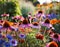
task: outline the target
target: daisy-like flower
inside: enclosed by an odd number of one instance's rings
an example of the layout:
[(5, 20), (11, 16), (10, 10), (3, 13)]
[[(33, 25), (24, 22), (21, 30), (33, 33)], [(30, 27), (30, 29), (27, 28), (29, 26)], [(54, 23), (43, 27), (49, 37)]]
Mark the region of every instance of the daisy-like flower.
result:
[(5, 21), (3, 25), (3, 28), (8, 28), (13, 24), (11, 22), (7, 21)]
[(45, 46), (48, 47), (58, 47), (57, 43), (54, 41), (53, 41), (49, 43)]
[(18, 15), (13, 17), (11, 18), (13, 19), (20, 20), (20, 16)]
[(19, 34), (19, 36), (21, 39), (25, 39), (26, 37), (26, 35), (24, 34)]
[(24, 43), (26, 41), (23, 39), (19, 39), (19, 41), (18, 39), (19, 43)]
[(8, 17), (9, 15), (10, 14), (5, 14), (5, 13), (0, 16), (4, 17)]
[(50, 24), (54, 24), (58, 23), (58, 21), (55, 17), (55, 19), (50, 20)]
[(13, 39), (9, 41), (10, 45), (13, 46), (17, 46), (18, 44), (17, 40)]
[(28, 19), (25, 18), (22, 22), (22, 24), (26, 24), (24, 25), (28, 24)]
[(60, 42), (60, 35), (56, 33), (55, 33), (51, 35), (51, 39), (53, 39), (53, 40), (58, 42), (59, 40)]
[(50, 25), (50, 20), (48, 19), (46, 19), (45, 22), (40, 23), (43, 25), (41, 26), (45, 26), (49, 28), (52, 27), (53, 28), (51, 24)]
[(32, 28), (37, 28), (38, 30), (39, 26), (39, 23), (37, 22), (33, 22), (31, 25)]
[(44, 36), (42, 34), (38, 33), (37, 35), (36, 33), (36, 39), (38, 39), (43, 40)]
[(18, 31), (18, 29), (19, 28), (12, 26), (9, 28), (13, 31)]
[(36, 16), (38, 19), (40, 17), (43, 12), (42, 11), (38, 11), (38, 12)]
[(26, 18), (21, 22), (23, 23), (19, 26), (25, 28), (30, 27), (27, 19)]

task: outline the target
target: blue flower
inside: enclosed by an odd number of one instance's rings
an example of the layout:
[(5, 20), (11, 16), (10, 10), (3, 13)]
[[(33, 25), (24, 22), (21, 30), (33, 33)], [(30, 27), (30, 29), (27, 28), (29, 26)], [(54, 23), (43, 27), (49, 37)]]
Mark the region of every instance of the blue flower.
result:
[(53, 13), (52, 12), (48, 18), (51, 19), (57, 18), (57, 15)]
[(17, 46), (18, 43), (17, 40), (13, 39), (9, 41), (10, 45), (13, 46)]
[(23, 39), (27, 36), (24, 34), (19, 34), (19, 36), (22, 40)]
[(9, 42), (5, 42), (4, 45), (6, 47), (10, 47), (11, 46)]
[(13, 38), (10, 34), (7, 34), (6, 37), (10, 40)]
[(6, 40), (0, 39), (0, 44), (3, 44), (5, 41)]
[(2, 35), (0, 33), (0, 38), (2, 38)]

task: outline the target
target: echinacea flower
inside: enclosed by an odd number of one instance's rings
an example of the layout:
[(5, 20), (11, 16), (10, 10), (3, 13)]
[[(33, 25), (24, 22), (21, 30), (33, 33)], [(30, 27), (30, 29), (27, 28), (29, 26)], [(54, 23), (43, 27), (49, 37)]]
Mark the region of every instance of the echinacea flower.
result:
[(58, 47), (57, 43), (54, 41), (53, 41), (49, 43), (45, 46), (48, 47)]
[(17, 46), (18, 44), (17, 40), (13, 39), (9, 41), (10, 45), (13, 46)]
[(28, 23), (28, 19), (25, 18), (22, 22), (22, 24), (27, 25)]
[(26, 35), (24, 34), (19, 34), (19, 36), (21, 39), (25, 39), (26, 37)]
[(0, 16), (4, 17), (8, 17), (10, 15), (8, 14), (3, 14)]
[(37, 28), (38, 30), (39, 26), (39, 23), (37, 22), (33, 22), (31, 25), (32, 28)]
[(38, 12), (36, 16), (38, 19), (40, 17), (43, 12), (42, 11), (38, 11)]
[(20, 20), (20, 16), (16, 15), (18, 16), (11, 17), (13, 18), (11, 19)]
[(37, 35), (36, 33), (36, 39), (38, 39), (43, 40), (44, 36), (42, 34), (38, 33)]
[(10, 23), (7, 21), (5, 21), (3, 25), (3, 28), (9, 28), (10, 27)]
[(19, 28), (12, 26), (9, 28), (13, 31), (18, 31), (18, 29)]
[(27, 19), (26, 18), (21, 22), (23, 23), (19, 26), (25, 28), (30, 27)]
[(55, 33), (51, 35), (51, 39), (53, 39), (53, 40), (58, 42), (59, 40), (60, 42), (60, 35), (56, 33)]
[(53, 26), (50, 24), (50, 20), (48, 19), (46, 19), (45, 22), (41, 22), (42, 26), (45, 26), (49, 28)]

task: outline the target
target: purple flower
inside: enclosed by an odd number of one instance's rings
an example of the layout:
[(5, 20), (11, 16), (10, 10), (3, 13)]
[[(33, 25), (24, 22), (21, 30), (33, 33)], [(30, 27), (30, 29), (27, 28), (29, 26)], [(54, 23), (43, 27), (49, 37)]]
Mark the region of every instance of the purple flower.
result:
[(13, 39), (9, 41), (11, 46), (17, 46), (18, 43), (17, 40)]
[(50, 38), (53, 39), (53, 40), (58, 42), (59, 40), (60, 42), (60, 35), (56, 33), (54, 34), (52, 34)]
[(19, 36), (21, 39), (25, 39), (26, 35), (24, 34), (19, 34)]
[(30, 24), (30, 27), (34, 28), (38, 28), (36, 29), (40, 28), (39, 23), (35, 22), (32, 23), (34, 24)]
[(16, 27), (11, 26), (10, 29), (14, 31), (18, 31), (18, 28)]
[(0, 29), (4, 28), (2, 27), (4, 26), (0, 25)]
[(43, 22), (41, 23), (43, 27), (44, 26), (45, 26), (49, 28), (53, 26), (49, 23), (45, 23)]
[(26, 24), (21, 24), (20, 27), (25, 28), (27, 28), (31, 26), (28, 24), (24, 25)]
[(5, 47), (10, 47), (11, 46), (9, 42), (6, 42), (4, 43)]

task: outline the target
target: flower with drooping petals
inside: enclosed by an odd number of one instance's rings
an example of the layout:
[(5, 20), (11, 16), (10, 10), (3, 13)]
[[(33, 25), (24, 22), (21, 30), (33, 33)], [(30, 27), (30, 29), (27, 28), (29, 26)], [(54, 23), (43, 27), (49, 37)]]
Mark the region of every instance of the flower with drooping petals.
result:
[(36, 33), (36, 39), (44, 40), (43, 39), (44, 36), (42, 34), (38, 33), (37, 35)]
[(5, 14), (5, 13), (0, 16), (4, 17), (8, 17), (9, 15), (10, 14)]
[(55, 41), (51, 41), (53, 42), (48, 43), (46, 47), (58, 47), (57, 43)]
[(51, 39), (53, 39), (53, 40), (58, 42), (59, 40), (60, 42), (60, 35), (56, 33), (55, 33), (51, 35)]

